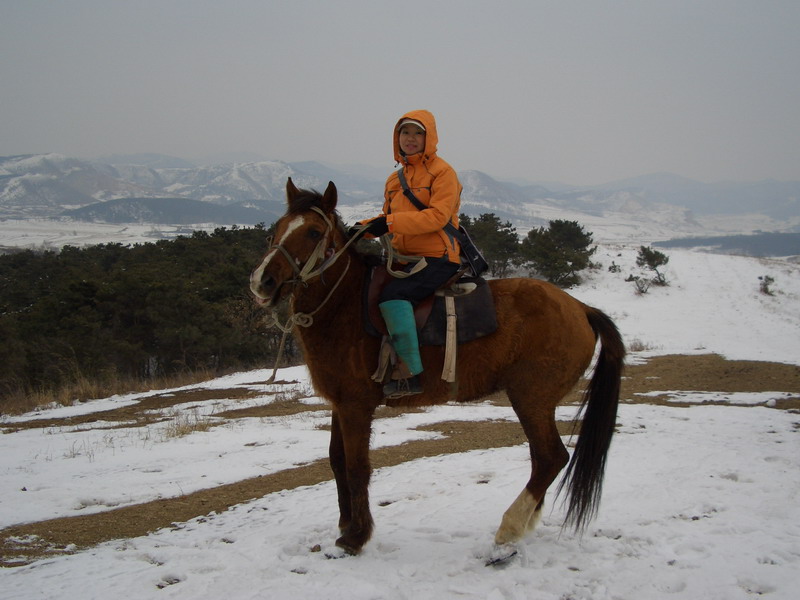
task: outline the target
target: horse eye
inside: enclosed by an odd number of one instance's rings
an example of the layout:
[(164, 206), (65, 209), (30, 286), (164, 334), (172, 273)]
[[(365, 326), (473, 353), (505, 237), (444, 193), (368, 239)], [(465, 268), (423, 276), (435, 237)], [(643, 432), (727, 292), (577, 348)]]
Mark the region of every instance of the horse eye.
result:
[(307, 233), (307, 235), (310, 239), (314, 240), (318, 240), (322, 237), (322, 233), (318, 230), (314, 229), (309, 229)]

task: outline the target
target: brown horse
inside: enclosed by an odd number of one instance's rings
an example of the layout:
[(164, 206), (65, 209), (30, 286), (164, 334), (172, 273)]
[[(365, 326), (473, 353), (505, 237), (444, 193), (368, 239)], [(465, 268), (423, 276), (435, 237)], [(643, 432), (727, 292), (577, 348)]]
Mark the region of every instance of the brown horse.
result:
[[(519, 278), (489, 281), (497, 311), (498, 331), (483, 338), (462, 344), (458, 354), (458, 402), (476, 400), (498, 390), (505, 390), (530, 444), (532, 475), (521, 493), (505, 513), (494, 540), (499, 545), (515, 542), (535, 526), (542, 512), (546, 490), (569, 460), (555, 423), (555, 407), (578, 382), (591, 363), (598, 337), (601, 345), (594, 372), (583, 399), (584, 420), (573, 456), (562, 483), (568, 494), (567, 522), (581, 530), (597, 511), (607, 453), (614, 430), (625, 348), (614, 324), (604, 313), (581, 303), (552, 284), (532, 279)], [(341, 536), (335, 544), (351, 554), (357, 554), (371, 537), (373, 525), (368, 496), (370, 473), (369, 444), (374, 410), (383, 403), (382, 386), (370, 380), (378, 359), (380, 340), (366, 334), (362, 321), (363, 288), (367, 266), (364, 257), (351, 247), (336, 209), (337, 190), (331, 181), (324, 194), (297, 189), (289, 178), (287, 185), (288, 211), (277, 221), (273, 244), (251, 276), (251, 290), (263, 305), (274, 307), (283, 297), (291, 296), (294, 330), (300, 341), (316, 392), (332, 403), (330, 462), (337, 483)], [(437, 405), (449, 401), (450, 386), (440, 378), (445, 350), (440, 347), (422, 347), (424, 394), (402, 398), (403, 406)]]

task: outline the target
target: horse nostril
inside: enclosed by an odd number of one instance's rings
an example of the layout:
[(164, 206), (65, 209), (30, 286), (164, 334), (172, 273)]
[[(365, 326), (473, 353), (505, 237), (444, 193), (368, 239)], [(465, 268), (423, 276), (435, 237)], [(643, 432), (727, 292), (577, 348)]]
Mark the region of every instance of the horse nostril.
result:
[(274, 287), (275, 283), (274, 279), (262, 272), (255, 271), (251, 274), (250, 283), (250, 288), (253, 294), (258, 297), (266, 295)]

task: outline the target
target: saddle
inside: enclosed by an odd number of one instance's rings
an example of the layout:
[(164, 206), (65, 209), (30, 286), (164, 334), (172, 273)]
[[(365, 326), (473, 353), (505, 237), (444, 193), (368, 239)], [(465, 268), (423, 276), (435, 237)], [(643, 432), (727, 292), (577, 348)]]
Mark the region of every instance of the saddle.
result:
[[(446, 310), (446, 296), (453, 296), (455, 300), (456, 317), (458, 322), (457, 339), (459, 344), (483, 337), (497, 330), (497, 322), (493, 298), (487, 282), (482, 278), (461, 278), (454, 283), (444, 287), (415, 306), (414, 311), (420, 345), (425, 346), (442, 346), (446, 344), (447, 315)], [(379, 265), (371, 268), (367, 274), (368, 284), (364, 286), (366, 297), (363, 303), (365, 309), (364, 326), (367, 333), (378, 338), (389, 335), (378, 305), (381, 290), (392, 278), (384, 266)]]
[[(455, 382), (455, 346), (493, 333), (497, 328), (496, 312), (490, 288), (485, 279), (464, 277), (446, 285), (431, 296), (416, 305), (414, 311), (420, 346), (446, 346), (445, 364), (442, 378), (450, 382)], [(366, 278), (363, 321), (366, 332), (370, 335), (388, 340), (388, 332), (378, 305), (381, 290), (392, 278), (384, 265), (377, 265), (368, 270)], [(384, 342), (379, 361), (379, 369), (373, 377), (376, 381), (385, 379), (392, 347)]]

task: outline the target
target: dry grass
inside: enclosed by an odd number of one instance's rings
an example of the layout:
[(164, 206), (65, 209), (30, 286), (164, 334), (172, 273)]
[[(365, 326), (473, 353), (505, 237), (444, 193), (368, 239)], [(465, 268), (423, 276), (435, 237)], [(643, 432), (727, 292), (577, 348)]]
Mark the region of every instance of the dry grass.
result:
[(98, 381), (79, 376), (72, 382), (55, 389), (46, 389), (28, 390), (18, 389), (3, 393), (0, 397), (0, 415), (18, 415), (43, 407), (56, 405), (69, 406), (94, 399), (109, 397), (116, 394), (145, 392), (155, 389), (164, 389), (183, 386), (208, 380), (220, 374), (204, 370), (189, 372), (185, 372), (168, 376), (144, 379), (114, 375)]
[(208, 416), (200, 414), (201, 413), (196, 409), (188, 412), (182, 411), (175, 411), (171, 416), (164, 431), (165, 438), (178, 438), (186, 436), (196, 432), (203, 432), (208, 430), (218, 423), (218, 421)]
[(642, 352), (654, 349), (653, 348), (652, 345), (642, 341), (638, 337), (628, 342), (627, 350), (631, 352)]

